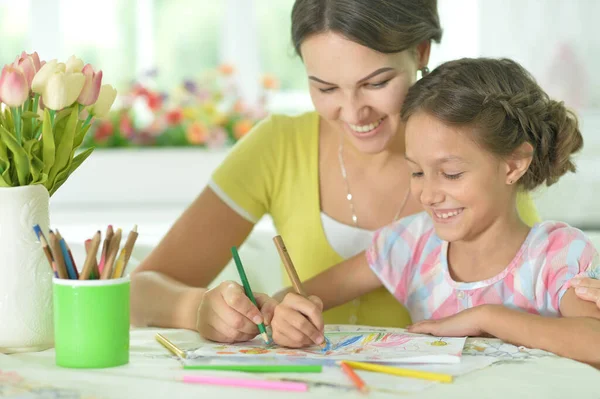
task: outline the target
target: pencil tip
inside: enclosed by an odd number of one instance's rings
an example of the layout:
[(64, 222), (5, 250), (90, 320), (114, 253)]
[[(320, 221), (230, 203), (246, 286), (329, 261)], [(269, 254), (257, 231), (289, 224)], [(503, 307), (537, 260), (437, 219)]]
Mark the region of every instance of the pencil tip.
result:
[(135, 224), (132, 231), (137, 232), (138, 228), (138, 226), (139, 225)]

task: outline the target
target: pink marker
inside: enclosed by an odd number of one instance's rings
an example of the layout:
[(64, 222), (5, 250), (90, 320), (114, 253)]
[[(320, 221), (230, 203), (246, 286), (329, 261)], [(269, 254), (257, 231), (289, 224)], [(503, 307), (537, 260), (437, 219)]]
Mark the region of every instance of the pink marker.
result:
[(183, 375), (183, 381), (189, 383), (195, 383), (215, 385), (226, 386), (231, 386), (249, 388), (288, 391), (303, 392), (308, 390), (308, 386), (306, 383), (266, 380), (248, 379), (225, 377), (220, 377), (204, 375)]

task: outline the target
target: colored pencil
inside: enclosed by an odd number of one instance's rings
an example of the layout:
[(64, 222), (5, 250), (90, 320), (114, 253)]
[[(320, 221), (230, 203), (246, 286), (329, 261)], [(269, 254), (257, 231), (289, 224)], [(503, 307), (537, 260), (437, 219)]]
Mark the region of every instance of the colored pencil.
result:
[(101, 240), (101, 232), (98, 230), (91, 241), (89, 246), (83, 268), (81, 273), (79, 277), (80, 280), (86, 280), (91, 278), (94, 270), (94, 263), (96, 263), (96, 258), (98, 250)]
[[(283, 263), (287, 273), (290, 279), (295, 292), (300, 295), (304, 297), (308, 297), (298, 276), (297, 272), (289, 254), (286, 247), (282, 237), (279, 235), (273, 238), (274, 243), (277, 249), (279, 255)], [(324, 336), (324, 341), (320, 345), (322, 350), (326, 348), (327, 344), (326, 338)]]
[[(98, 279), (100, 278), (100, 274), (98, 266), (97, 257), (97, 250), (96, 253), (92, 259), (91, 258), (92, 265), (92, 269), (90, 274), (89, 279)], [(87, 239), (84, 244), (86, 252), (86, 257), (91, 248), (92, 239)]]
[[(252, 291), (250, 286), (242, 264), (236, 247), (235, 246), (231, 248), (232, 254), (245, 292), (247, 296), (258, 309), (258, 305)], [(260, 332), (266, 344), (270, 344), (271, 341), (267, 333), (263, 322), (257, 325)]]
[(113, 267), (115, 261), (117, 256), (120, 245), (121, 240), (122, 230), (119, 228), (114, 234), (110, 242), (107, 255), (101, 275), (101, 279), (110, 279), (112, 275)]
[(127, 254), (127, 249), (123, 248), (116, 262), (115, 266), (113, 270), (112, 277), (113, 279), (122, 277), (124, 271), (125, 261)]
[(39, 225), (36, 224), (34, 227), (34, 231), (36, 235), (42, 246), (42, 249), (55, 276), (55, 277), (59, 277), (58, 276), (53, 256), (51, 252), (50, 248), (45, 236), (42, 231)]
[(186, 353), (161, 334), (160, 333), (156, 333), (155, 338), (158, 342), (175, 355), (180, 357), (181, 358), (186, 358)]
[(265, 389), (285, 391), (289, 391), (304, 392), (308, 390), (308, 384), (304, 383), (268, 380), (248, 379), (242, 378), (220, 377), (205, 375), (183, 375), (183, 381), (189, 383), (212, 384), (210, 385), (231, 386), (258, 389)]
[(343, 371), (349, 378), (357, 388), (359, 390), (364, 393), (368, 393), (369, 390), (365, 383), (351, 367), (343, 361), (339, 363)]
[(368, 371), (378, 372), (388, 374), (404, 377), (415, 378), (448, 383), (453, 382), (453, 376), (449, 374), (445, 374), (423, 371), (407, 369), (397, 367), (368, 363), (349, 361), (343, 361), (352, 368)]
[(101, 273), (102, 273), (107, 256), (108, 258), (108, 253), (111, 241), (114, 234), (112, 225), (108, 225), (106, 233), (101, 252), (100, 257), (100, 261), (98, 266), (100, 274)]
[(125, 245), (124, 244), (125, 256), (123, 268), (125, 270), (132, 254), (135, 243), (138, 237), (138, 226), (134, 225), (133, 229), (129, 232)]
[(184, 365), (182, 369), (193, 370), (213, 370), (232, 371), (255, 372), (260, 373), (285, 372), (308, 373), (318, 373), (322, 372), (322, 365), (263, 365), (259, 364), (255, 365), (248, 364), (234, 365), (230, 364), (224, 365), (216, 365), (206, 364), (199, 365), (193, 364), (195, 365)]
[(66, 242), (57, 229), (56, 232), (56, 236), (59, 241), (60, 249), (61, 247), (63, 257), (69, 278), (70, 279), (78, 279), (78, 274), (76, 268), (76, 266), (73, 261), (72, 257), (69, 252)]
[(62, 252), (58, 239), (51, 229), (49, 235), (49, 243), (55, 260), (55, 264), (57, 271), (58, 277), (62, 279), (69, 279), (69, 275), (66, 268), (63, 257)]

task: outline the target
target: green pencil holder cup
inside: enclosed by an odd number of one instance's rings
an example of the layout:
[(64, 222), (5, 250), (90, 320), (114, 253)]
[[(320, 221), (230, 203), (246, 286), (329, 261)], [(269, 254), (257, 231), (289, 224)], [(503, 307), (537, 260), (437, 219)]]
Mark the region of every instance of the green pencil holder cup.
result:
[(130, 329), (130, 281), (128, 276), (123, 278), (102, 280), (73, 280), (54, 278), (53, 285), (54, 327), (55, 339), (55, 357), (56, 365), (68, 368), (103, 368), (120, 366), (129, 363)]

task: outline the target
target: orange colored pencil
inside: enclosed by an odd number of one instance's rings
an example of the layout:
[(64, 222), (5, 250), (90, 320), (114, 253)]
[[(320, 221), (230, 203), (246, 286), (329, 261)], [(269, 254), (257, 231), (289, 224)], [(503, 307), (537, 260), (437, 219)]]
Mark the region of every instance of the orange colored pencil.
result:
[(367, 393), (369, 390), (367, 386), (363, 380), (358, 375), (349, 365), (342, 361), (338, 364), (340, 364), (341, 368), (354, 384), (357, 388), (359, 390), (364, 393)]

